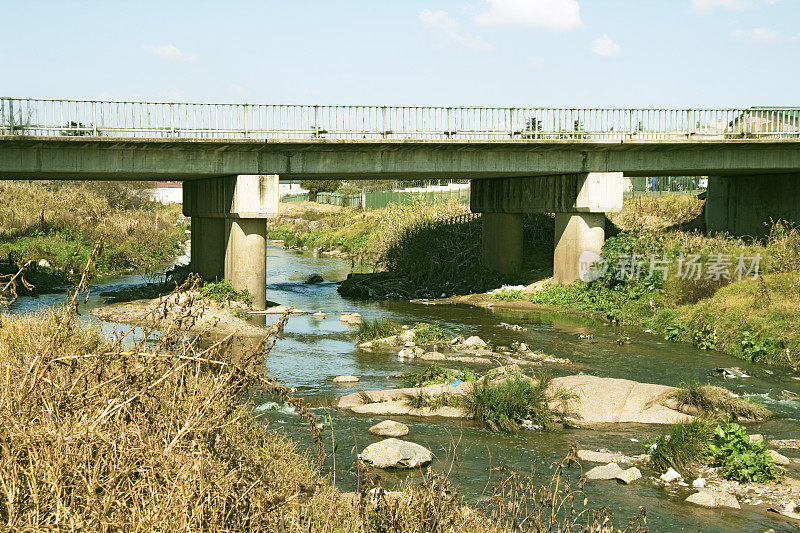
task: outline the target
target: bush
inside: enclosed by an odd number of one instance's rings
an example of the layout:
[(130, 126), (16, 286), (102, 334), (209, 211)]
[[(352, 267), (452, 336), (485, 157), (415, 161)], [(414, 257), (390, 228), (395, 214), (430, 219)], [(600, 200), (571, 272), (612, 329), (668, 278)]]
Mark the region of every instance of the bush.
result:
[(478, 375), (468, 369), (460, 370), (456, 370), (444, 368), (435, 363), (418, 372), (408, 373), (403, 376), (403, 382), (405, 387), (419, 387), (436, 384), (448, 383), (456, 380), (469, 381), (474, 381), (478, 379)]
[[(550, 390), (552, 383), (552, 376), (543, 371), (538, 377), (538, 381), (533, 381), (522, 375), (515, 374), (499, 382), (491, 382), (486, 379), (478, 381), (469, 393), (464, 396), (463, 404), (475, 421), (494, 430), (517, 431), (524, 420), (529, 420), (534, 424), (549, 430), (556, 428), (566, 415), (567, 404), (572, 395), (562, 389)], [(560, 409), (552, 409), (551, 404), (558, 404)]]
[(724, 426), (717, 426), (713, 435), (713, 443), (709, 446), (713, 461), (711, 465), (721, 467), (723, 476), (727, 479), (742, 482), (754, 482), (765, 483), (777, 479), (779, 476), (771, 457), (767, 452), (763, 441), (751, 441), (745, 427), (735, 423), (729, 423)]
[(449, 341), (449, 337), (439, 325), (440, 324), (416, 323), (414, 330), (414, 336), (412, 340), (416, 345), (423, 346), (429, 345), (435, 343), (441, 343)]
[(680, 472), (688, 470), (693, 470), (707, 463), (710, 453), (709, 445), (712, 441), (715, 425), (710, 421), (703, 418), (697, 418), (673, 425), (669, 433), (660, 435), (646, 445), (651, 459), (651, 464), (657, 471), (665, 471), (671, 467)]
[(199, 290), (201, 297), (214, 301), (217, 303), (222, 304), (233, 301), (241, 302), (247, 305), (252, 305), (252, 299), (246, 289), (235, 291), (231, 286), (229, 280), (223, 280), (216, 282), (206, 282), (202, 284)]

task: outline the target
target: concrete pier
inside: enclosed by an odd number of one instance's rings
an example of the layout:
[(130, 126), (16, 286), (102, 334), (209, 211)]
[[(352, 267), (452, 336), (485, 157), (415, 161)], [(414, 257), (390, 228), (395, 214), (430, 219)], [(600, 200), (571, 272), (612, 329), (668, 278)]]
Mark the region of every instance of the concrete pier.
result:
[(705, 210), (706, 226), (708, 233), (727, 232), (737, 236), (762, 236), (768, 233), (770, 220), (788, 220), (796, 223), (800, 221), (800, 173), (788, 174), (719, 176), (709, 176), (709, 180)]
[(264, 309), (266, 305), (266, 219), (230, 219), (225, 221), (228, 229), (228, 235), (225, 253), (225, 279), (229, 280), (233, 289), (238, 291), (245, 289), (253, 300), (253, 308)]
[(278, 216), (278, 175), (240, 175), (184, 182), (183, 214), (192, 217), (192, 242), (191, 269), (206, 280), (227, 279), (235, 290), (247, 289), (255, 308), (263, 309), (266, 304), (266, 219)]
[(517, 214), (484, 213), (482, 217), (482, 264), (487, 268), (503, 273), (508, 273), (521, 270), (523, 257), (523, 215)]
[(581, 256), (584, 252), (589, 251), (599, 255), (604, 242), (605, 213), (556, 213), (555, 220), (554, 278), (555, 282), (565, 284), (570, 283), (580, 278), (579, 264)]
[(554, 277), (557, 283), (570, 283), (579, 278), (579, 259), (584, 250), (599, 254), (604, 241), (604, 227), (605, 213), (621, 211), (623, 198), (623, 174), (619, 172), (583, 172), (585, 173), (472, 180), (471, 211), (483, 213), (483, 266), (503, 272), (518, 270), (522, 263), (522, 213), (556, 213), (554, 264)]

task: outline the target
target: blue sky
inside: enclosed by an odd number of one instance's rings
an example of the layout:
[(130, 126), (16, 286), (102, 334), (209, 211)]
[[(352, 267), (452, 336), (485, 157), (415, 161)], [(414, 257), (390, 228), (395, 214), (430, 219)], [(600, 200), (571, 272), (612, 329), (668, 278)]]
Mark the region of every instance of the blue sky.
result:
[(6, 1), (0, 2), (3, 36), (0, 42), (0, 96), (18, 96), (228, 102), (539, 106), (707, 106), (800, 105), (800, 0), (449, 0), (205, 1)]

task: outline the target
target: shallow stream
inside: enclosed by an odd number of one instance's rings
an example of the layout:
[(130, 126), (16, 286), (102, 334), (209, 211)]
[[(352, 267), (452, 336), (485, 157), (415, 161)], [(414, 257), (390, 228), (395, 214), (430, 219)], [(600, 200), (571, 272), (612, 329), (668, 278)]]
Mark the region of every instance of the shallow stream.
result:
[[(437, 322), (452, 335), (477, 335), (496, 346), (525, 341), (533, 350), (572, 360), (576, 366), (550, 368), (555, 375), (583, 373), (676, 386), (696, 382), (725, 386), (741, 395), (749, 396), (776, 412), (776, 419), (749, 427), (751, 433), (763, 433), (769, 440), (800, 437), (800, 401), (780, 400), (782, 390), (800, 394), (800, 382), (792, 374), (773, 370), (714, 352), (702, 351), (686, 344), (668, 342), (642, 331), (609, 326), (597, 321), (564, 314), (521, 312), (463, 306), (414, 304), (406, 301), (356, 302), (340, 298), (335, 285), (346, 277), (351, 267), (349, 260), (297, 252), (269, 245), (267, 299), (311, 312), (357, 312), (367, 319), (382, 317), (410, 326), (417, 322)], [(335, 484), (344, 491), (356, 489), (357, 475), (354, 463), (357, 453), (377, 439), (366, 430), (381, 419), (329, 407), (337, 397), (356, 391), (400, 387), (401, 382), (386, 377), (421, 368), (421, 364), (401, 361), (394, 355), (369, 353), (357, 350), (353, 330), (340, 323), (337, 313), (320, 320), (308, 314), (291, 318), (283, 336), (268, 358), (266, 373), (295, 387), (323, 422), (327, 451), (331, 451), (331, 425), (337, 453), (328, 457), (326, 467), (335, 470)], [(463, 421), (394, 417), (411, 428), (407, 439), (428, 447), (437, 455), (432, 468), (446, 472), (461, 495), (474, 503), (489, 498), (499, 466), (529, 472), (533, 467), (543, 482), (549, 481), (550, 463), (563, 458), (572, 442), (585, 449), (606, 449), (632, 454), (643, 453), (643, 443), (664, 428), (650, 426), (616, 425), (600, 430), (570, 429), (551, 433), (528, 431), (512, 435), (495, 433)], [(584, 489), (591, 507), (610, 506), (618, 527), (637, 514), (639, 506), (645, 506), (651, 531), (794, 531), (796, 526), (776, 515), (768, 515), (743, 503), (740, 511), (704, 510), (682, 502), (693, 490), (681, 487), (667, 489), (652, 482), (654, 472), (643, 469), (644, 478), (626, 487), (610, 481), (588, 483)], [(305, 423), (277, 404), (261, 405), (269, 428), (288, 434), (304, 448), (312, 449)], [(108, 332), (119, 326), (94, 320), (88, 311), (106, 302), (99, 294), (146, 282), (144, 278), (132, 275), (106, 280), (93, 287), (89, 300), (78, 307), (83, 320)], [(22, 297), (12, 305), (11, 312), (27, 312), (63, 302), (63, 294)], [(738, 366), (752, 377), (744, 379), (725, 379), (714, 372), (715, 368)], [(342, 388), (331, 383), (334, 376), (353, 373), (361, 379), (355, 387)], [(383, 473), (384, 484), (394, 483), (417, 473)], [(306, 277), (317, 272), (327, 281), (317, 284), (305, 284)], [(500, 326), (501, 322), (522, 325), (528, 331), (510, 331)], [(634, 342), (620, 346), (616, 341), (621, 336), (629, 336)], [(781, 450), (787, 456), (800, 457), (799, 450)], [(578, 339), (580, 333), (595, 335), (592, 340)], [(581, 471), (572, 467), (570, 474), (576, 481)]]

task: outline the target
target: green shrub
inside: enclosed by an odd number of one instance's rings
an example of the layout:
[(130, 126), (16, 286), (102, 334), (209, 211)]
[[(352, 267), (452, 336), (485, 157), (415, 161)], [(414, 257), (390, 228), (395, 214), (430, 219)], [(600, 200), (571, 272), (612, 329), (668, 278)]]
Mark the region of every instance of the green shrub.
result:
[(237, 301), (248, 305), (252, 305), (252, 299), (246, 289), (237, 291), (232, 288), (228, 279), (216, 282), (204, 282), (200, 288), (200, 293), (201, 297), (211, 300), (220, 304), (232, 301)]
[(444, 368), (435, 363), (426, 367), (422, 371), (416, 372), (408, 373), (403, 376), (403, 382), (406, 387), (419, 387), (436, 384), (448, 383), (456, 380), (469, 381), (474, 381), (478, 379), (478, 375), (469, 369), (457, 370)]
[(390, 321), (384, 318), (380, 318), (373, 320), (362, 320), (356, 334), (359, 341), (364, 342), (389, 337), (396, 334), (400, 331), (399, 327)]
[(767, 452), (763, 441), (751, 441), (745, 428), (735, 423), (729, 423), (724, 426), (717, 426), (713, 435), (713, 443), (709, 446), (713, 461), (711, 465), (721, 467), (723, 476), (727, 479), (742, 482), (755, 482), (764, 483), (777, 479), (779, 475), (771, 457)]
[(439, 325), (440, 324), (416, 323), (414, 330), (414, 336), (412, 340), (416, 345), (423, 346), (435, 343), (440, 343), (449, 341), (449, 337)]
[(665, 471), (670, 467), (680, 472), (694, 469), (706, 463), (710, 455), (710, 450), (709, 446), (712, 441), (715, 425), (710, 421), (703, 418), (696, 418), (691, 420), (676, 424), (670, 429), (669, 433), (660, 435), (648, 443), (647, 446), (653, 468), (659, 471)]
[[(494, 430), (517, 431), (524, 420), (529, 420), (534, 424), (548, 430), (553, 429), (564, 419), (567, 411), (567, 404), (572, 395), (562, 389), (551, 390), (552, 376), (543, 371), (538, 377), (538, 381), (533, 381), (520, 374), (516, 374), (502, 381), (494, 383), (484, 379), (477, 382), (469, 393), (464, 396), (462, 403), (475, 421)], [(550, 404), (558, 404), (560, 408), (552, 409)]]

